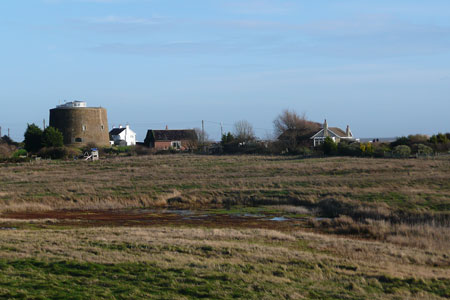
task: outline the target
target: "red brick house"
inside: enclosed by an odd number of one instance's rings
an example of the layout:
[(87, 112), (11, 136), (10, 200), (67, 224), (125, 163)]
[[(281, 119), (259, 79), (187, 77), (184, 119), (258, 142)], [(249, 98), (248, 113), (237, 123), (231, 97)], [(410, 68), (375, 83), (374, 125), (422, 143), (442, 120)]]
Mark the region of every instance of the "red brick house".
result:
[(148, 130), (146, 137), (144, 141), (145, 146), (159, 150), (167, 150), (171, 149), (183, 151), (186, 150), (191, 150), (196, 148), (198, 143), (198, 138), (195, 130)]

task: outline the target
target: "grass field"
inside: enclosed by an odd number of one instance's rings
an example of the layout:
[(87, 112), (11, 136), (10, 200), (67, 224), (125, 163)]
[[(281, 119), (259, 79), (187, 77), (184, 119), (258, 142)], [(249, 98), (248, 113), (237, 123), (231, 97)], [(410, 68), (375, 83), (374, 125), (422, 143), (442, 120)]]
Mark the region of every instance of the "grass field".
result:
[(165, 155), (161, 156), (131, 157), (104, 160), (97, 162), (82, 162), (40, 161), (27, 164), (0, 164), (0, 202), (2, 211), (12, 210), (69, 209), (75, 208), (98, 209), (177, 205), (200, 206), (207, 204), (284, 204), (307, 205), (331, 198), (350, 203), (361, 203), (381, 207), (419, 211), (440, 212), (450, 210), (449, 192), (450, 188), (450, 158), (423, 160), (412, 159), (408, 160), (351, 158), (297, 159), (293, 157), (261, 156), (213, 156)]
[(30, 164), (0, 165), (0, 299), (353, 299), (450, 299), (450, 158), (397, 160), (352, 158), (298, 159), (291, 157), (247, 156), (202, 156), (174, 155), (110, 159), (93, 163), (43, 161)]

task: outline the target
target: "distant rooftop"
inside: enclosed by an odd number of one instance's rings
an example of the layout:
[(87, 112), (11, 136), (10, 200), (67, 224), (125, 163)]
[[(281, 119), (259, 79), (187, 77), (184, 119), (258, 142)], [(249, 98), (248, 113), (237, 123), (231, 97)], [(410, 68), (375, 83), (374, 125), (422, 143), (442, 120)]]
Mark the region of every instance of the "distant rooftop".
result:
[(71, 102), (66, 102), (63, 104), (57, 105), (57, 108), (76, 108), (87, 107), (87, 102), (83, 101), (73, 101)]

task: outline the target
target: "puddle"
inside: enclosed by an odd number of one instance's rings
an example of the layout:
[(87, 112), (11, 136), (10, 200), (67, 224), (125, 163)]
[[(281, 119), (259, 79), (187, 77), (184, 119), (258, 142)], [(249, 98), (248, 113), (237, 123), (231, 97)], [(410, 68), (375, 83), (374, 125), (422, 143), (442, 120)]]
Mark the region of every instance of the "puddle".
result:
[(192, 215), (194, 214), (194, 212), (190, 210), (179, 210), (161, 209), (140, 209), (135, 211), (137, 212), (135, 213), (146, 213), (165, 214), (173, 214), (181, 216)]
[(314, 220), (319, 221), (327, 220), (331, 220), (331, 218), (320, 217), (316, 217), (315, 219), (314, 217)]
[(196, 215), (192, 216), (189, 216), (183, 217), (183, 220), (202, 220), (206, 219), (210, 217), (209, 215)]
[(0, 230), (17, 230), (17, 228), (13, 227), (0, 227)]
[(290, 219), (283, 217), (274, 217), (268, 220), (273, 221), (286, 221), (290, 220)]
[(257, 218), (264, 217), (263, 215), (254, 214), (246, 213), (242, 216), (245, 217), (253, 217)]
[(181, 216), (192, 215), (194, 214), (194, 212), (190, 210), (165, 210), (162, 212), (167, 213), (169, 213), (179, 215)]

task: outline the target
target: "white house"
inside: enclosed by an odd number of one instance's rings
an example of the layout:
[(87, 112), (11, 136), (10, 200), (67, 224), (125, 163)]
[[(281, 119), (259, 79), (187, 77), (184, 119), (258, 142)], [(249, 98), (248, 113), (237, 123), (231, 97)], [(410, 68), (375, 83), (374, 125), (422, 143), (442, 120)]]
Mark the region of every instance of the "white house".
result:
[(119, 126), (119, 128), (114, 128), (109, 132), (111, 145), (122, 145), (131, 146), (136, 145), (136, 133), (130, 129), (129, 125), (126, 125), (126, 127)]
[(321, 130), (311, 137), (314, 143), (314, 147), (315, 147), (323, 143), (326, 138), (329, 137), (335, 142), (338, 143), (342, 140), (353, 141), (358, 141), (360, 140), (354, 138), (349, 126), (347, 124), (346, 132), (341, 129), (336, 127), (330, 127), (329, 129), (327, 121), (325, 119), (323, 126)]

